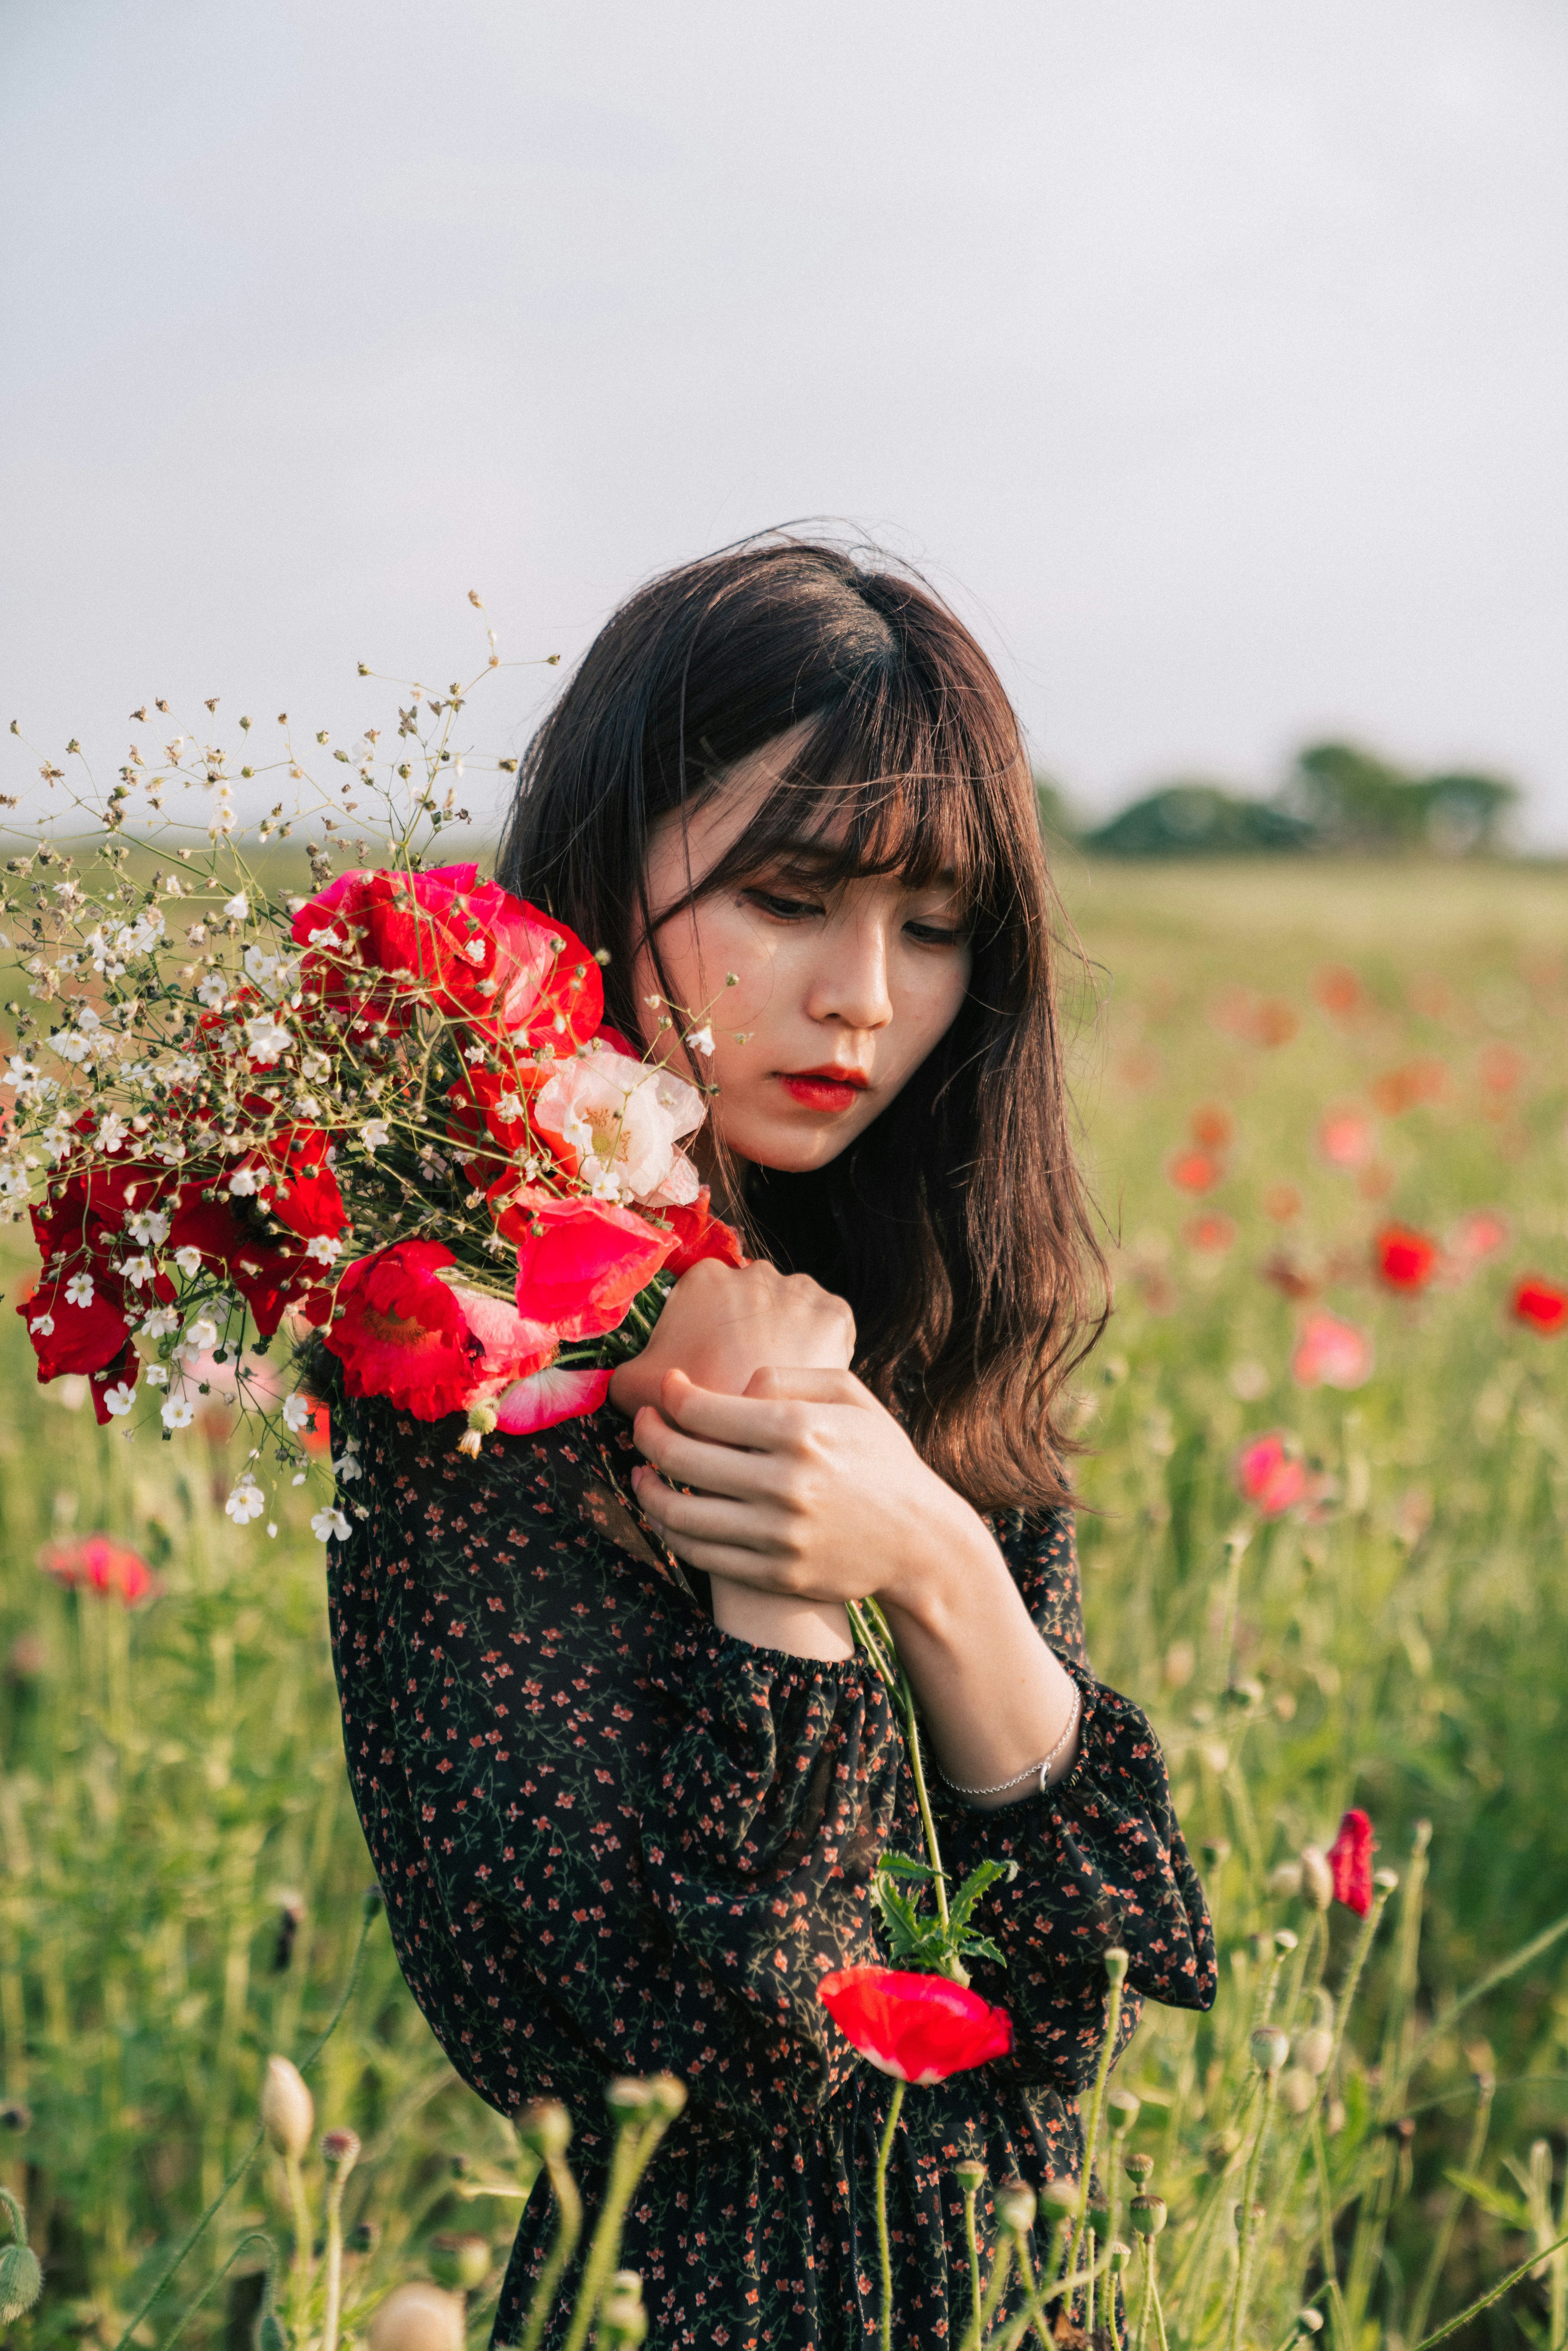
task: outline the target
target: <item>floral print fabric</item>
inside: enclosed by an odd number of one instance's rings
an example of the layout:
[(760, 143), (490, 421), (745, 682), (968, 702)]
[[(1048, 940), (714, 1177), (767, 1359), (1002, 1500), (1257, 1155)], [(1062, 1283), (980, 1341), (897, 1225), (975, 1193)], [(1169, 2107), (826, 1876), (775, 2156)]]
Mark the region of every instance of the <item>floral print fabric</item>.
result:
[[(638, 2192), (621, 2260), (642, 2273), (653, 2344), (750, 2351), (847, 2351), (875, 2337), (880, 2288), (871, 2180), (892, 2083), (852, 2051), (815, 1996), (829, 1970), (880, 1960), (868, 1882), (881, 1851), (923, 1849), (904, 1746), (879, 1680), (858, 1657), (839, 1666), (799, 1659), (723, 1635), (630, 1499), (631, 1430), (610, 1408), (528, 1438), (489, 1437), (475, 1460), (457, 1453), (458, 1420), (425, 1426), (364, 1402), (348, 1408), (357, 1425), (368, 1515), (329, 1556), (331, 1626), (350, 1777), (403, 1974), (462, 2077), (503, 2114), (541, 2095), (560, 2098), (575, 2118), (572, 2158), (591, 2207), (609, 2145), (602, 2089), (612, 2076), (673, 2071), (691, 2095)], [(969, 2310), (956, 2160), (978, 2156), (991, 2183), (1074, 2173), (1081, 2151), (1076, 2098), (1093, 2068), (1104, 2022), (1103, 1949), (1129, 1949), (1127, 2032), (1145, 1998), (1207, 2008), (1216, 1988), (1211, 1932), (1154, 1737), (1139, 1710), (1093, 1680), (1085, 1663), (1071, 1520), (1017, 1516), (993, 1524), (1037, 1624), (1083, 1691), (1080, 1759), (1065, 1782), (997, 1813), (938, 1803), (945, 1865), (960, 1876), (985, 1854), (1018, 1861), (1019, 1876), (988, 1896), (985, 1921), (1009, 1964), (976, 1968), (975, 1989), (1013, 2014), (1014, 2055), (907, 2096), (889, 2183), (900, 2345), (957, 2340)], [(542, 2182), (524, 2213), (496, 2322), (497, 2341), (515, 2340), (554, 2224)]]

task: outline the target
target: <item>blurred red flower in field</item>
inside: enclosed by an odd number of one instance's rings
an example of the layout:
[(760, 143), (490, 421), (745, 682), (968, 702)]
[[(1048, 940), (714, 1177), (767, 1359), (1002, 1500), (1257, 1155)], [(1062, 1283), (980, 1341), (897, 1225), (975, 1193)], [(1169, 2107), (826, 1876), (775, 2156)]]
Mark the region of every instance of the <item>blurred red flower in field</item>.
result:
[(1283, 998), (1261, 998), (1239, 985), (1223, 989), (1214, 1003), (1212, 1018), (1218, 1028), (1240, 1040), (1267, 1050), (1280, 1047), (1293, 1039), (1299, 1029), (1299, 1017), (1293, 1006)]
[(1509, 1224), (1496, 1211), (1479, 1209), (1469, 1212), (1458, 1220), (1448, 1238), (1449, 1254), (1474, 1264), (1505, 1246), (1511, 1236)]
[(67, 1588), (85, 1586), (106, 1597), (112, 1595), (131, 1609), (154, 1594), (158, 1584), (151, 1568), (137, 1552), (100, 1532), (46, 1546), (37, 1556), (40, 1568)]
[(1363, 987), (1355, 972), (1344, 965), (1329, 965), (1321, 968), (1314, 977), (1313, 994), (1320, 1007), (1333, 1018), (1347, 1021), (1354, 1019), (1363, 1008), (1364, 1000)]
[(925, 2086), (1012, 2052), (1013, 2028), (1008, 2012), (943, 1976), (861, 1965), (835, 1971), (820, 1980), (818, 1995), (852, 2045), (875, 2065), (896, 2079)]
[(1527, 1066), (1525, 1057), (1517, 1048), (1503, 1042), (1491, 1042), (1483, 1049), (1479, 1059), (1479, 1074), (1483, 1089), (1496, 1094), (1508, 1094), (1516, 1090), (1523, 1079)]
[(1221, 1103), (1208, 1102), (1198, 1106), (1191, 1115), (1188, 1131), (1192, 1141), (1201, 1149), (1218, 1153), (1228, 1147), (1234, 1138), (1234, 1122), (1229, 1111)]
[(1438, 1100), (1449, 1088), (1449, 1074), (1446, 1064), (1436, 1056), (1421, 1056), (1387, 1072), (1375, 1081), (1370, 1090), (1376, 1107), (1387, 1116), (1396, 1116), (1412, 1108)]
[(1357, 1808), (1344, 1812), (1336, 1837), (1326, 1856), (1333, 1875), (1333, 1898), (1364, 1919), (1370, 1911), (1373, 1897), (1372, 1857), (1376, 1843), (1369, 1815)]
[(1223, 1165), (1208, 1153), (1196, 1149), (1179, 1151), (1172, 1155), (1166, 1166), (1169, 1179), (1177, 1188), (1192, 1194), (1200, 1194), (1213, 1188), (1224, 1177)]
[(1568, 1290), (1542, 1277), (1527, 1275), (1518, 1282), (1512, 1294), (1511, 1310), (1514, 1317), (1544, 1335), (1556, 1335), (1568, 1326)]
[(1235, 1465), (1236, 1482), (1242, 1495), (1266, 1517), (1278, 1517), (1304, 1499), (1308, 1482), (1305, 1466), (1299, 1457), (1289, 1450), (1285, 1432), (1272, 1431), (1247, 1444), (1238, 1455)]
[(1316, 1138), (1319, 1153), (1332, 1166), (1347, 1170), (1363, 1165), (1371, 1158), (1375, 1147), (1375, 1133), (1373, 1121), (1364, 1111), (1353, 1105), (1343, 1105), (1329, 1110), (1319, 1122)]
[(1287, 1298), (1297, 1302), (1313, 1296), (1321, 1286), (1317, 1278), (1282, 1250), (1275, 1250), (1260, 1268), (1262, 1278)]
[(1427, 1236), (1401, 1225), (1391, 1225), (1378, 1233), (1374, 1243), (1375, 1265), (1380, 1280), (1390, 1288), (1409, 1292), (1420, 1291), (1431, 1279), (1439, 1257), (1437, 1244)]
[(1346, 1391), (1360, 1386), (1370, 1377), (1375, 1361), (1372, 1337), (1359, 1326), (1324, 1311), (1307, 1316), (1291, 1357), (1291, 1375), (1303, 1386), (1327, 1385)]
[(1187, 1245), (1196, 1251), (1205, 1254), (1222, 1254), (1232, 1247), (1237, 1238), (1237, 1228), (1229, 1217), (1213, 1213), (1191, 1217), (1183, 1227), (1183, 1234)]
[(1295, 1186), (1283, 1183), (1269, 1186), (1262, 1194), (1260, 1203), (1264, 1215), (1274, 1222), (1281, 1224), (1291, 1221), (1301, 1214), (1303, 1205), (1302, 1196)]

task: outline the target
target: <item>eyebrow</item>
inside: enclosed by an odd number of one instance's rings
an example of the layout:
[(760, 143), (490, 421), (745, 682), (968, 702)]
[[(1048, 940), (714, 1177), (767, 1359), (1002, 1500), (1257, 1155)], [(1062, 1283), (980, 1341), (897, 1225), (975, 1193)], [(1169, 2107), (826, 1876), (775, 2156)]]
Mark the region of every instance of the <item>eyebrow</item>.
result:
[[(842, 852), (841, 848), (817, 835), (801, 833), (785, 835), (774, 842), (758, 861), (758, 865), (765, 866), (777, 861), (803, 867), (830, 867), (841, 862)], [(922, 888), (952, 890), (958, 887), (958, 876), (952, 868), (945, 868)], [(896, 873), (898, 868), (887, 869)]]

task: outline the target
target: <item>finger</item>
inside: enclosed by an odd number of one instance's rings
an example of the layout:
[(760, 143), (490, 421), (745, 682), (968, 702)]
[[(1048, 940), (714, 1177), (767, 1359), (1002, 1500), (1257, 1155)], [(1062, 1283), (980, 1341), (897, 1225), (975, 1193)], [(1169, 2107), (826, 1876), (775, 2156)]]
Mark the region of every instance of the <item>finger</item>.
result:
[(778, 1479), (776, 1456), (703, 1440), (685, 1432), (654, 1409), (647, 1408), (638, 1414), (632, 1431), (637, 1448), (673, 1483), (737, 1499), (764, 1500), (776, 1499)]
[(755, 1556), (769, 1547), (769, 1534), (764, 1517), (753, 1507), (722, 1497), (682, 1493), (664, 1482), (653, 1469), (641, 1466), (632, 1472), (633, 1489), (641, 1510), (674, 1547), (676, 1539), (726, 1544)]
[(810, 1366), (796, 1367), (762, 1366), (753, 1374), (744, 1392), (745, 1398), (758, 1400), (846, 1404), (874, 1408), (874, 1400), (860, 1381), (849, 1371)]
[[(784, 1450), (799, 1435), (799, 1422), (792, 1409), (794, 1399), (765, 1399), (749, 1396), (730, 1396), (696, 1386), (683, 1371), (666, 1372), (660, 1391), (660, 1405), (665, 1418), (692, 1435), (733, 1447), (765, 1453)], [(844, 1378), (838, 1374), (801, 1374), (800, 1377)]]

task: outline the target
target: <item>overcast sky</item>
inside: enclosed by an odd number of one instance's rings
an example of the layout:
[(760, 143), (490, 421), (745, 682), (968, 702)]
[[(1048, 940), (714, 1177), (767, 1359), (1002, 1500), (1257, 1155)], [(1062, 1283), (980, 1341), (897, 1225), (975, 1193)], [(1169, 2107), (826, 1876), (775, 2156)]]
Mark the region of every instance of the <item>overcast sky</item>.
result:
[[(981, 630), (1025, 716), (1038, 758), (1092, 809), (1182, 772), (1264, 787), (1304, 737), (1346, 730), (1412, 763), (1487, 762), (1528, 785), (1528, 837), (1568, 849), (1568, 8), (1534, 0), (0, 0), (0, 709), (57, 752), (72, 731), (119, 758), (129, 709), (152, 692), (357, 725), (380, 709), (353, 664), (445, 681), (474, 655), (473, 586), (513, 654), (578, 652), (624, 590), (650, 571), (769, 523), (838, 516), (921, 563)], [(500, 679), (490, 741), (515, 749), (551, 672)]]

